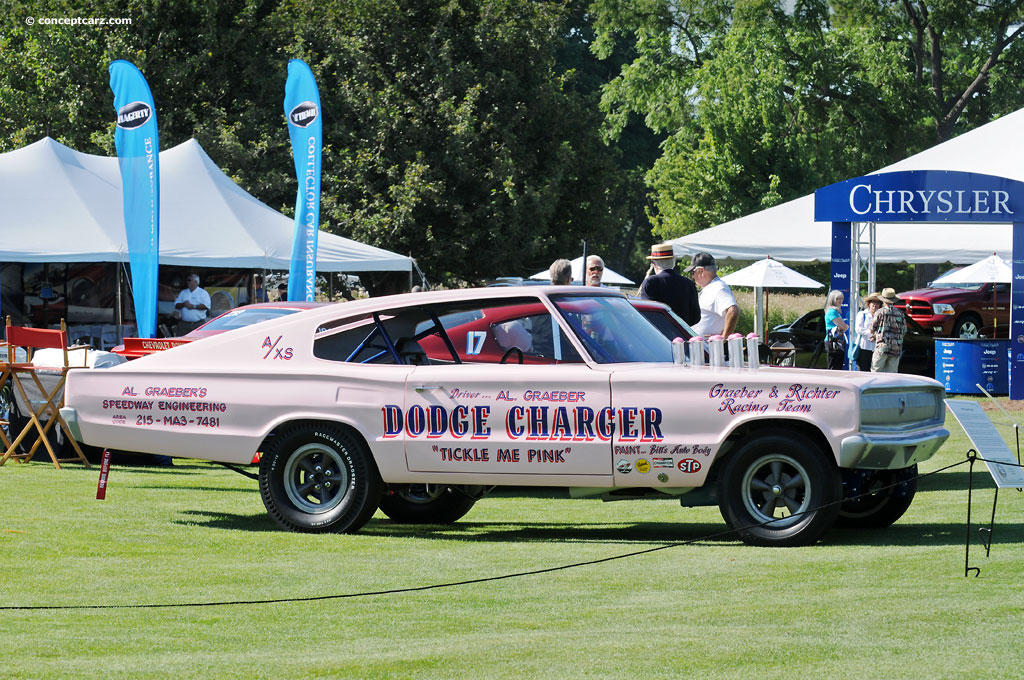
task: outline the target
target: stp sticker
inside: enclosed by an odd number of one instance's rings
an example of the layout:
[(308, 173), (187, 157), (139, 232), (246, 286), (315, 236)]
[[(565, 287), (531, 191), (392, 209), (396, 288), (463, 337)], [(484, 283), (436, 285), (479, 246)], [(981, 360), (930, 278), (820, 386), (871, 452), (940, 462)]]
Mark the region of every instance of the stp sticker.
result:
[(679, 460), (677, 467), (681, 472), (690, 474), (698, 472), (701, 470), (701, 462), (695, 459), (689, 458)]

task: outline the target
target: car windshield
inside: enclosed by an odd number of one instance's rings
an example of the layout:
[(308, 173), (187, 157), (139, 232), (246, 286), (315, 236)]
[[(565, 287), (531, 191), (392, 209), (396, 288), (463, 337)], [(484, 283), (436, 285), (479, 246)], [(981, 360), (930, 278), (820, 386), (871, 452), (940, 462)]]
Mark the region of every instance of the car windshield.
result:
[(671, 342), (624, 298), (600, 296), (589, 297), (556, 295), (551, 299), (595, 361), (599, 363), (666, 362), (672, 362)]
[(976, 291), (981, 289), (984, 284), (982, 283), (963, 283), (951, 282), (947, 283), (940, 280), (936, 280), (929, 284), (928, 287), (933, 289), (952, 288)]
[(210, 321), (202, 327), (202, 331), (226, 331), (244, 327), (264, 321), (289, 315), (303, 310), (296, 308), (282, 308), (263, 307), (259, 308), (239, 308), (224, 314), (217, 318)]

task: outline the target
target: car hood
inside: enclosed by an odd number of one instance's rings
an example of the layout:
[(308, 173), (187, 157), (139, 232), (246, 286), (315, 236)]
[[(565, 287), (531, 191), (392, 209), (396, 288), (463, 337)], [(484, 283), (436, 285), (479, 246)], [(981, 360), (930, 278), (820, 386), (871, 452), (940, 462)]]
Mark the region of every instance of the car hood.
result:
[(899, 299), (909, 299), (926, 300), (933, 303), (938, 302), (944, 302), (948, 300), (962, 300), (966, 297), (972, 297), (978, 292), (956, 288), (923, 288), (904, 292), (898, 294)]
[(727, 368), (697, 367), (675, 364), (667, 366), (663, 364), (638, 363), (634, 364), (604, 364), (596, 369), (612, 371), (621, 376), (633, 372), (649, 372), (649, 379), (658, 382), (669, 380), (686, 380), (688, 376), (695, 376), (701, 381), (711, 385), (717, 382), (737, 383), (752, 379), (763, 382), (771, 381), (780, 384), (826, 385), (850, 388), (899, 388), (927, 386), (944, 389), (941, 383), (929, 377), (898, 373), (876, 373), (860, 371), (842, 371), (788, 367), (761, 366), (757, 369), (746, 368), (735, 370)]

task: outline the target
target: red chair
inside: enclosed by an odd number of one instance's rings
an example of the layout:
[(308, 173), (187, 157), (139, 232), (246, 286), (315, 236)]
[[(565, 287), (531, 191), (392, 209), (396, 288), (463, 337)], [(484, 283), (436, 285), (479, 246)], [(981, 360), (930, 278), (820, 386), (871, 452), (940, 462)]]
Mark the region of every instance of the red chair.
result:
[[(60, 470), (60, 462), (79, 461), (89, 468), (89, 463), (59, 412), (64, 403), (64, 386), (69, 369), (87, 367), (87, 346), (71, 348), (71, 352), (82, 352), (81, 366), (70, 366), (69, 353), (65, 323), (61, 319), (60, 330), (12, 326), (9, 316), (6, 321), (6, 342), (8, 359), (5, 370), (29, 411), (29, 422), (15, 438), (7, 444), (6, 451), (0, 461), (0, 466), (12, 458), (21, 462), (30, 462), (39, 448), (40, 442), (44, 445), (54, 465)], [(58, 422), (77, 456), (69, 458), (59, 458), (47, 436), (54, 424)], [(54, 367), (35, 366), (32, 362), (34, 349), (61, 349), (63, 356), (63, 365)], [(38, 438), (27, 453), (16, 453), (23, 440), (32, 431), (38, 432)], [(42, 397), (38, 400), (31, 400), (23, 382), (30, 376)], [(47, 388), (40, 379), (40, 372), (58, 375), (57, 383)], [(26, 354), (23, 362), (16, 361), (20, 353)], [(44, 426), (42, 419), (47, 417), (47, 421)]]

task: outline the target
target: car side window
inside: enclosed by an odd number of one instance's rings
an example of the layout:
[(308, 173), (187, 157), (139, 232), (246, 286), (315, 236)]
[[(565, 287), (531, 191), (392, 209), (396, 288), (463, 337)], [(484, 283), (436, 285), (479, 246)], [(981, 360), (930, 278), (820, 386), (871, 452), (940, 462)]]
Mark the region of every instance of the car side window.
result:
[(571, 344), (567, 342), (551, 315), (546, 313), (530, 315), (492, 324), (490, 331), (499, 347), (506, 351), (516, 347), (526, 355), (541, 361), (533, 363), (580, 362), (581, 358)]
[[(491, 306), (441, 315), (440, 320), (445, 329), (454, 349), (462, 362), (476, 363), (520, 363), (519, 352), (523, 358), (522, 363), (536, 364), (581, 363), (582, 359), (539, 299), (510, 302), (505, 299)], [(452, 359), (441, 338), (435, 335), (421, 339), (420, 343), (433, 363)]]
[(386, 340), (381, 334), (377, 324), (372, 317), (365, 315), (360, 317), (341, 319), (323, 325), (318, 329), (313, 345), (313, 354), (318, 358), (339, 362), (362, 363), (393, 364), (397, 363), (387, 341), (394, 345), (395, 340), (390, 338)]

